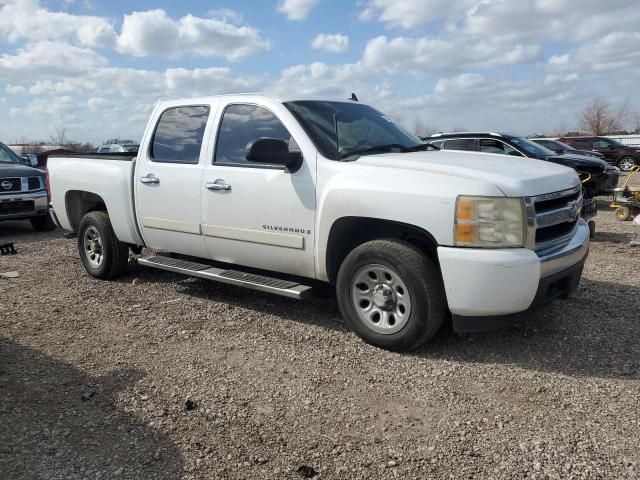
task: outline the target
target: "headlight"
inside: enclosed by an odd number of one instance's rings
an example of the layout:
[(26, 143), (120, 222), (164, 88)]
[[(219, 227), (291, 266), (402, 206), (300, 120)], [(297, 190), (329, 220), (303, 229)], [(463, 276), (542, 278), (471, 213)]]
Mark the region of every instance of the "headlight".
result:
[(485, 197), (458, 196), (456, 204), (456, 212), (454, 236), (456, 246), (473, 247), (523, 247), (525, 238), (524, 204), (522, 198)]

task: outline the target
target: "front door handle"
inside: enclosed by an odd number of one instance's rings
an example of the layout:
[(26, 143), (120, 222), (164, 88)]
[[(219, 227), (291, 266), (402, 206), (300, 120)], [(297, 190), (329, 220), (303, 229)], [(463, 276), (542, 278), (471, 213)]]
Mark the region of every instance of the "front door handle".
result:
[(208, 190), (215, 191), (231, 191), (231, 185), (227, 184), (223, 179), (218, 179), (213, 182), (209, 182), (205, 185)]
[(152, 174), (148, 174), (145, 176), (143, 176), (139, 179), (141, 183), (146, 184), (159, 184), (160, 182), (159, 178), (155, 177), (156, 176)]

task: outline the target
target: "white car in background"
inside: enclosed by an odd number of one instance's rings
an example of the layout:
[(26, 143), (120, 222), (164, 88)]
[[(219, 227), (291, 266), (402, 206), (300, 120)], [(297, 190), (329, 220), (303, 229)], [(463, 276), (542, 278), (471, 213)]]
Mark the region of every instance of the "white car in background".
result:
[(97, 154), (118, 153), (137, 153), (140, 146), (139, 144), (110, 144), (108, 145), (103, 145), (97, 148)]

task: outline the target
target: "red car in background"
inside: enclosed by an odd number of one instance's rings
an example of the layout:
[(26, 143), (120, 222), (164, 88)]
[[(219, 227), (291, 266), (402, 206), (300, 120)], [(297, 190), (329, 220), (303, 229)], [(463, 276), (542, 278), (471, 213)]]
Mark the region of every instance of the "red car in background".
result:
[(589, 150), (599, 152), (603, 154), (607, 162), (618, 167), (621, 171), (628, 172), (635, 166), (640, 164), (640, 147), (634, 147), (623, 144), (616, 140), (604, 137), (594, 136), (583, 136), (579, 137), (562, 137), (557, 140), (566, 143), (579, 150)]

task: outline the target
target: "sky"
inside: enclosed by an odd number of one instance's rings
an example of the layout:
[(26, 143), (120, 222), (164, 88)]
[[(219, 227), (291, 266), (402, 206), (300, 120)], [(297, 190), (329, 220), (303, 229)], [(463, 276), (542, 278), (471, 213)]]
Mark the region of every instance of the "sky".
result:
[(261, 0), (208, 1), (0, 0), (0, 142), (45, 140), (62, 128), (70, 139), (97, 144), (109, 138), (140, 138), (153, 105), (161, 99), (228, 93), (265, 91), (273, 94), (345, 98), (354, 91), (360, 99), (399, 120), (410, 130), (420, 127), (440, 132), (454, 129), (505, 131), (518, 134), (550, 133), (558, 129), (577, 129), (579, 114), (595, 96), (601, 97), (615, 106), (629, 99), (632, 110), (640, 110), (640, 5), (637, 0), (381, 0)]

